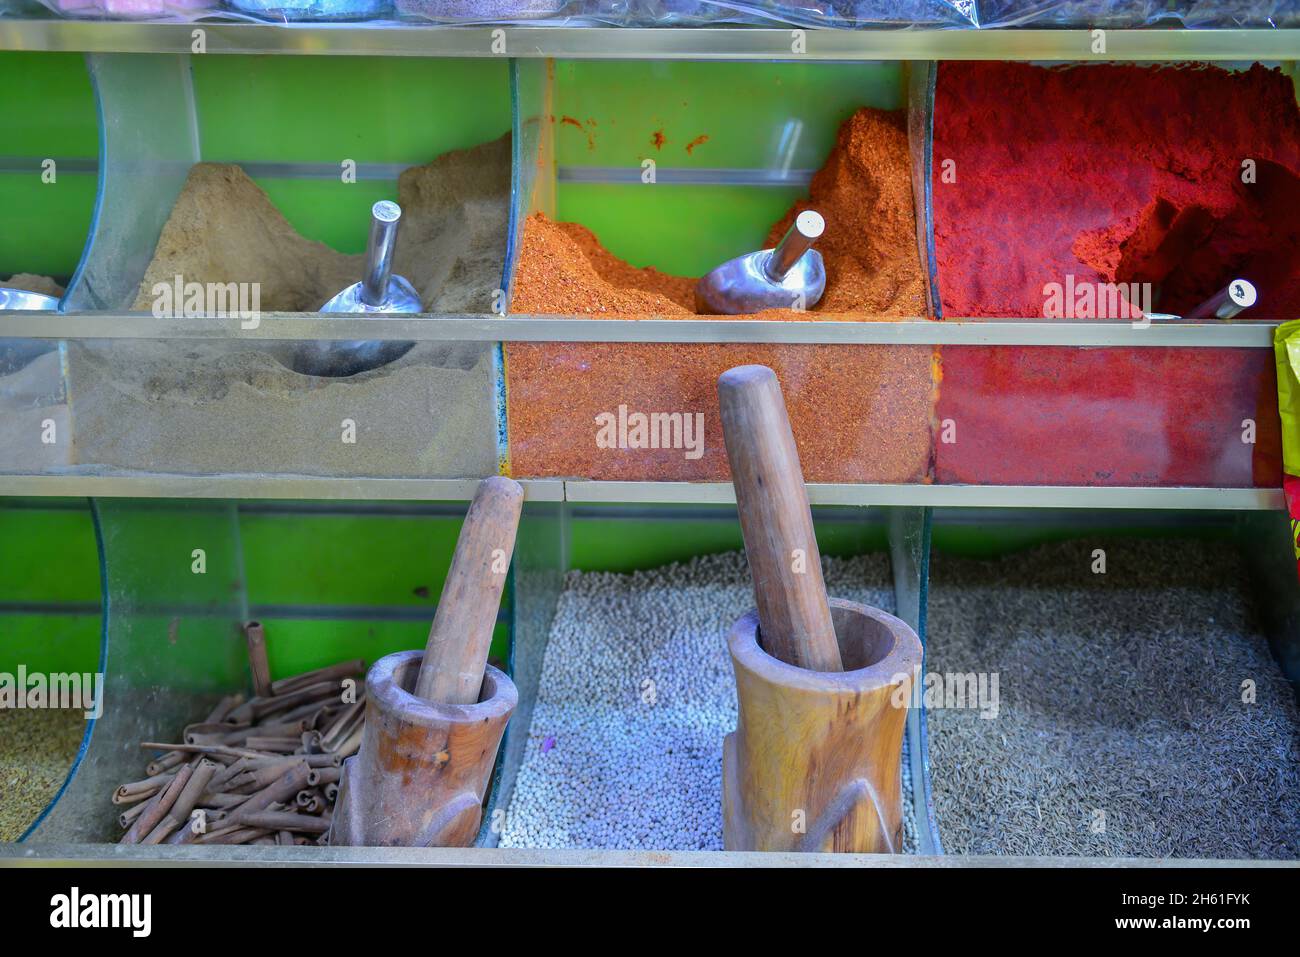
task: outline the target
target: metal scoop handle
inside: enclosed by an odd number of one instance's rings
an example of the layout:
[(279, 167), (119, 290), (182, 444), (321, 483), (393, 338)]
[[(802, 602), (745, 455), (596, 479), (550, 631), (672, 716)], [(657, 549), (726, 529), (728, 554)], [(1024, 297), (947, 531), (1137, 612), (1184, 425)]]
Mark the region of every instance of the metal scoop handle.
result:
[(1257, 302), (1257, 291), (1252, 283), (1244, 279), (1234, 279), (1223, 289), (1185, 315), (1183, 319), (1189, 321), (1232, 318)]
[(825, 219), (818, 213), (812, 210), (805, 210), (797, 216), (789, 229), (772, 252), (766, 263), (765, 270), (769, 279), (776, 283), (781, 283), (794, 266), (822, 235), (825, 229)]
[(372, 218), (367, 246), (365, 270), (362, 283), (361, 298), (366, 305), (378, 308), (387, 300), (389, 283), (392, 273), (394, 253), (398, 229), (402, 212), (397, 203), (383, 199), (372, 206)]

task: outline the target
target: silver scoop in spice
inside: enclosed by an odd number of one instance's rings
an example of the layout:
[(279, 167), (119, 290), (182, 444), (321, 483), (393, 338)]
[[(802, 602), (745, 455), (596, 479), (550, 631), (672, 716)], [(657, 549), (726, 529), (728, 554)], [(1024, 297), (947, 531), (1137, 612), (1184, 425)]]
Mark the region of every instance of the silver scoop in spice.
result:
[(0, 288), (0, 310), (58, 311), (60, 299), (51, 296), (12, 288)]
[[(421, 312), (421, 298), (406, 278), (391, 272), (402, 209), (393, 201), (379, 201), (373, 206), (363, 279), (340, 292), (321, 307), (323, 313), (381, 314), (412, 314)], [(376, 368), (401, 357), (413, 346), (413, 342), (376, 341), (324, 341), (302, 344), (295, 358), (294, 371), (320, 376), (343, 377)]]
[(1234, 279), (1223, 289), (1185, 315), (1184, 319), (1190, 321), (1231, 319), (1257, 302), (1257, 291), (1252, 283), (1244, 279)]
[(769, 309), (791, 308), (807, 309), (816, 305), (824, 294), (826, 281), (825, 267), (821, 254), (811, 247), (825, 230), (825, 221), (818, 212), (807, 210), (798, 215), (788, 231), (774, 249), (755, 252), (726, 262), (699, 280), (695, 292), (696, 311), (702, 314), (747, 314)]
[(1250, 281), (1238, 278), (1233, 280), (1222, 290), (1182, 316), (1162, 313), (1147, 313), (1146, 318), (1156, 322), (1224, 320), (1233, 318), (1256, 303), (1258, 298), (1256, 287)]

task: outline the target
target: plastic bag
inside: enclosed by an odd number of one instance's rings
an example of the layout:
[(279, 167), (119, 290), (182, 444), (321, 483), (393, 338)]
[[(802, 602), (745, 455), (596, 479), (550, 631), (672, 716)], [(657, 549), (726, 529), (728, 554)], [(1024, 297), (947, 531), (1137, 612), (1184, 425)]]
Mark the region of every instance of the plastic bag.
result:
[(1297, 562), (1297, 575), (1300, 579), (1300, 319), (1280, 324), (1275, 330), (1274, 344), (1277, 373), (1278, 403), (1281, 425), (1283, 456), (1283, 488), (1290, 522), (1294, 556)]
[(1088, 26), (1139, 27), (1170, 19), (1177, 20), (1190, 0), (978, 0), (978, 25), (985, 28), (1016, 26), (1032, 27), (1053, 26)]
[(219, 6), (216, 0), (43, 0), (44, 6), (64, 17), (91, 19), (190, 20), (217, 12)]

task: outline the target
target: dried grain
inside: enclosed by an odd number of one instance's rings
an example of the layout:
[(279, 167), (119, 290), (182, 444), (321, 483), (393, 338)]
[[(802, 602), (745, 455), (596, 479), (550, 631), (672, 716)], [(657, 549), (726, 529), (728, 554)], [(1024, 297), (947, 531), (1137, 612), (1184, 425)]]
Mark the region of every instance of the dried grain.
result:
[(62, 787), (78, 751), (87, 727), (83, 711), (72, 709), (22, 709), (0, 708), (0, 842), (12, 842), (20, 838), (35, 821)]
[[(1293, 690), (1279, 672), (1243, 587), (1246, 572), (1230, 547), (1189, 541), (1117, 541), (1056, 544), (986, 562), (936, 554), (929, 597), (927, 670), (934, 672), (999, 672), (1000, 714), (983, 720), (975, 710), (931, 710), (928, 715), (933, 792), (941, 836), (948, 853), (1221, 858), (1294, 858), (1300, 855), (1300, 722)], [(1095, 548), (1106, 551), (1106, 573), (1092, 573)], [(1253, 681), (1257, 701), (1244, 704), (1241, 684)]]

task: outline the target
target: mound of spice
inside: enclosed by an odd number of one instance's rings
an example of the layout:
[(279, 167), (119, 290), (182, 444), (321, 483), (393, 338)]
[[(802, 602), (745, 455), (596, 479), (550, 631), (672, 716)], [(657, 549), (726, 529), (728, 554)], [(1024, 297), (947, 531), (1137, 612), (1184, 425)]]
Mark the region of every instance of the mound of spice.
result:
[[(930, 459), (931, 348), (922, 346), (823, 346), (715, 344), (509, 343), (506, 368), (511, 471), (515, 476), (560, 476), (612, 480), (723, 480), (729, 477), (717, 406), (716, 379), (724, 369), (749, 362), (770, 365), (781, 378), (806, 478), (815, 482), (911, 482), (925, 479)], [(770, 310), (751, 318), (778, 320), (863, 319), (925, 315), (924, 279), (917, 252), (907, 138), (902, 114), (863, 108), (844, 123), (828, 161), (813, 179), (809, 199), (796, 205), (770, 231), (772, 244), (801, 210), (815, 207), (828, 221), (828, 233), (820, 244), (828, 274), (827, 293), (815, 311)], [(684, 318), (693, 314), (693, 279), (634, 267), (606, 251), (589, 229), (535, 215), (525, 225), (511, 310), (517, 314), (574, 314), (616, 318)], [(638, 429), (639, 416), (654, 416), (668, 431)]]
[(1085, 289), (1101, 283), (1150, 284), (1153, 311), (1185, 314), (1239, 277), (1253, 281), (1260, 300), (1243, 318), (1281, 320), (1300, 315), (1300, 112), (1293, 83), (1282, 71), (1257, 65), (1237, 73), (1210, 66), (1160, 67), (1105, 65), (1046, 68), (1020, 63), (950, 62), (939, 67), (935, 105), (933, 190), (936, 256), (944, 316), (1115, 318), (1091, 306), (1092, 316), (1052, 308), (1049, 287)]
[[(766, 245), (774, 246), (802, 210), (815, 209), (827, 220), (827, 233), (817, 244), (826, 264), (827, 286), (823, 299), (807, 313), (771, 309), (759, 317), (784, 320), (834, 318), (859, 320), (880, 317), (921, 317), (926, 313), (923, 271), (918, 258), (905, 112), (862, 108), (840, 126), (835, 147), (812, 181), (808, 199), (795, 204), (770, 230)], [(539, 213), (529, 217), (524, 230), (511, 309), (514, 313), (681, 317), (693, 313), (694, 278), (671, 276), (652, 268), (635, 268), (607, 251), (591, 231), (577, 223), (556, 223)]]

